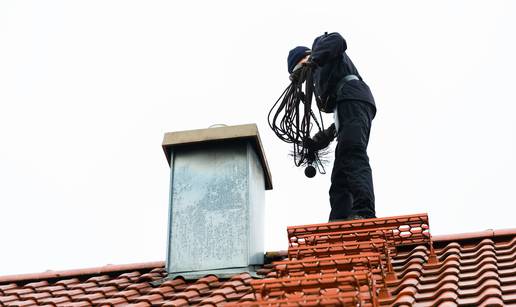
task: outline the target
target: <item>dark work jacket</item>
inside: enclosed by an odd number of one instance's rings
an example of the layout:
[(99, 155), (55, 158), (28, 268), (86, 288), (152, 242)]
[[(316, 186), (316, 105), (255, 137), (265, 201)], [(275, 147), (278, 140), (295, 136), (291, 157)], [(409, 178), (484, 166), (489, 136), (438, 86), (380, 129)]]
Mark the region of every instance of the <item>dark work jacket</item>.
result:
[[(329, 33), (321, 36), (315, 39), (312, 47), (311, 56), (311, 61), (316, 64), (313, 75), (314, 86), (315, 94), (324, 102), (328, 100), (334, 103), (349, 100), (357, 100), (362, 101), (371, 105), (376, 113), (376, 108), (374, 99), (369, 87), (362, 79), (355, 66), (345, 52), (347, 48), (346, 40), (338, 33)], [(347, 75), (355, 75), (360, 79), (344, 82), (340, 89), (336, 89), (337, 84)]]

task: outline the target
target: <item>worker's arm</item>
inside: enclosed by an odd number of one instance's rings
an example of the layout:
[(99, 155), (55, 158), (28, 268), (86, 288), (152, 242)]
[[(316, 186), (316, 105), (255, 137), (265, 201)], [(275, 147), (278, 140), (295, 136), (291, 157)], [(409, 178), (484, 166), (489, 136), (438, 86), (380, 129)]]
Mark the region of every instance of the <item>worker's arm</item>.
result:
[(331, 124), (327, 129), (320, 131), (313, 136), (308, 143), (309, 148), (316, 151), (323, 149), (329, 146), (330, 143), (335, 139), (336, 135), (336, 129), (335, 124)]
[(324, 65), (327, 61), (335, 58), (339, 56), (347, 49), (347, 45), (345, 40), (339, 33), (336, 32), (328, 34), (325, 34), (315, 39), (313, 44), (310, 58), (311, 62), (312, 62), (320, 66)]

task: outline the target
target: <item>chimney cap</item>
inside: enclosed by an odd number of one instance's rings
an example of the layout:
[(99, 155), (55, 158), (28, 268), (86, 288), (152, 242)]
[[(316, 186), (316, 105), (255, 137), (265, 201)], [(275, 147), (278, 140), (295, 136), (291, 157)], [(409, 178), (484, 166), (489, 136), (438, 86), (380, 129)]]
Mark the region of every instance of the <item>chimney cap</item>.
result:
[(231, 140), (249, 140), (256, 150), (262, 165), (264, 173), (266, 190), (272, 190), (272, 180), (270, 171), (259, 135), (257, 125), (255, 124), (246, 124), (241, 125), (221, 127), (171, 132), (165, 133), (162, 145), (165, 155), (170, 166), (170, 155), (172, 148), (182, 145), (189, 145), (224, 141)]

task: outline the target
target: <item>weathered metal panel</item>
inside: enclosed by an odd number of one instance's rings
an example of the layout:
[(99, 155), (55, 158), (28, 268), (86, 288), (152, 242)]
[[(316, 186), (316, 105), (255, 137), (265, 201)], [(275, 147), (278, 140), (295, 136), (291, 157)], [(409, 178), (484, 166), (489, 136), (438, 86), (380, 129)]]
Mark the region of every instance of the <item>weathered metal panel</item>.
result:
[(162, 146), (168, 162), (170, 163), (170, 152), (176, 147), (184, 145), (204, 144), (212, 142), (230, 142), (242, 140), (244, 139), (250, 141), (253, 145), (262, 164), (262, 168), (264, 172), (265, 183), (265, 187), (268, 191), (272, 189), (272, 179), (263, 147), (260, 138), (256, 124), (246, 124), (248, 125), (227, 126), (183, 131), (169, 132), (164, 135)]
[(166, 249), (167, 253), (166, 258), (167, 260), (165, 266), (167, 272), (170, 272), (170, 266), (169, 259), (171, 259), (171, 253), (170, 255), (171, 247), (171, 242), (172, 238), (170, 228), (172, 224), (172, 211), (173, 205), (172, 200), (173, 190), (172, 188), (174, 180), (174, 172), (172, 171), (174, 168), (174, 152), (170, 150), (169, 156), (170, 154), (170, 165), (171, 169), (170, 174), (170, 183), (169, 196), (168, 217), (168, 221), (167, 242)]
[(265, 181), (263, 169), (259, 159), (253, 147), (248, 143), (247, 147), (248, 151), (248, 162), (249, 172), (248, 179), (249, 186), (248, 191), (249, 203), (248, 207), (249, 211), (250, 221), (249, 250), (249, 264), (254, 265), (259, 264), (263, 264), (264, 258), (264, 220), (265, 210), (264, 206), (265, 202), (265, 196), (264, 183)]
[[(249, 262), (250, 207), (249, 196), (249, 175), (248, 142), (234, 142), (228, 143), (207, 144), (193, 148), (174, 148), (171, 175), (171, 202), (169, 235), (170, 239), (167, 266), (169, 272), (183, 272), (248, 266)], [(261, 186), (263, 191), (263, 180)]]

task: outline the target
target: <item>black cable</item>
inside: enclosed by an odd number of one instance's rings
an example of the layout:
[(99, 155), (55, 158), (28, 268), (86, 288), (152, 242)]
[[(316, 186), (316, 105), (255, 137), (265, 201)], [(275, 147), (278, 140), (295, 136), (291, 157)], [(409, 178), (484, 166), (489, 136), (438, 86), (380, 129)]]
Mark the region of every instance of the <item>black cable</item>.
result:
[[(293, 143), (293, 149), (292, 155), (296, 166), (305, 166), (312, 167), (313, 164), (319, 172), (324, 174), (325, 171), (321, 157), (326, 151), (313, 151), (309, 146), (311, 131), (314, 126), (320, 131), (324, 130), (324, 125), (321, 112), (319, 110), (319, 121), (312, 109), (313, 84), (312, 75), (312, 69), (311, 65), (304, 65), (290, 76), (291, 82), (273, 105), (268, 114), (268, 122), (270, 127), (279, 139), (287, 143)], [(315, 169), (312, 176), (315, 175)]]

